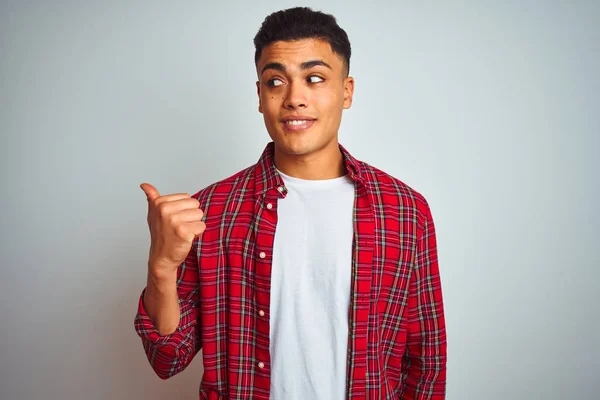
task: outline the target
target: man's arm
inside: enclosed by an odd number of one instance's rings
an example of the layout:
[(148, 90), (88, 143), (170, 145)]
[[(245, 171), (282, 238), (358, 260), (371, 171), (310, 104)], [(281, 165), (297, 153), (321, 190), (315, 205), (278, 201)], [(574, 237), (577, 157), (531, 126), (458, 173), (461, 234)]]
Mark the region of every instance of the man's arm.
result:
[(146, 193), (148, 204), (148, 224), (151, 236), (151, 243), (149, 252), (147, 285), (139, 299), (138, 312), (134, 322), (137, 334), (141, 337), (148, 360), (159, 377), (166, 379), (185, 369), (200, 349), (201, 343), (198, 325), (200, 311), (199, 300), (198, 239), (206, 228), (203, 218), (203, 211), (199, 208), (200, 202), (186, 193), (180, 193), (161, 196), (157, 189), (150, 184), (144, 183), (139, 186)]
[(426, 201), (420, 204), (422, 218), (413, 269), (410, 282), (408, 307), (407, 350), (402, 361), (403, 381), (399, 398), (406, 400), (445, 399), (446, 382), (446, 336), (444, 312), (437, 254), (437, 248), (434, 224), (429, 206)]
[(143, 291), (138, 302), (138, 311), (134, 321), (136, 331), (141, 338), (146, 355), (153, 369), (161, 379), (166, 379), (184, 370), (200, 350), (202, 345), (199, 332), (199, 295), (198, 272), (196, 245), (193, 245), (186, 259), (178, 268), (176, 278), (171, 282), (155, 282), (149, 269), (148, 276), (148, 285)]

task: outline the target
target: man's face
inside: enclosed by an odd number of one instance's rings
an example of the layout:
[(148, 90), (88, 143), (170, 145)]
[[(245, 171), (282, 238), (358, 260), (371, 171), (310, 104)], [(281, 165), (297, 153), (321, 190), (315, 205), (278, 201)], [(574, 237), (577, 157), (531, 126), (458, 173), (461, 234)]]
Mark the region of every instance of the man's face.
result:
[(354, 87), (353, 77), (346, 77), (343, 59), (332, 51), (328, 42), (316, 39), (304, 39), (297, 41), (277, 41), (263, 48), (261, 56), (257, 64), (258, 82), (259, 110), (263, 115), (267, 130), (276, 147), (276, 151), (283, 157), (317, 154), (320, 150), (337, 148), (339, 128), (343, 110), (351, 106)]

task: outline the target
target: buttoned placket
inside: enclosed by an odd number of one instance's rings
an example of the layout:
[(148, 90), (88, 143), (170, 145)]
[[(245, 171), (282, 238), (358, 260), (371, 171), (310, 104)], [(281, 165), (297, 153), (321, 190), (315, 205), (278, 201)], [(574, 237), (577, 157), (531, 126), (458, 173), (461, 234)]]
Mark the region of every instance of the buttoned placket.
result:
[(277, 200), (286, 197), (287, 191), (284, 185), (280, 185), (264, 193), (257, 203), (255, 210), (259, 225), (256, 230), (256, 248), (255, 267), (256, 281), (254, 297), (256, 314), (257, 342), (255, 353), (255, 359), (257, 371), (255, 380), (257, 387), (266, 388), (270, 386), (270, 376), (271, 368), (269, 348), (270, 335), (270, 294), (272, 259), (275, 230), (277, 222)]

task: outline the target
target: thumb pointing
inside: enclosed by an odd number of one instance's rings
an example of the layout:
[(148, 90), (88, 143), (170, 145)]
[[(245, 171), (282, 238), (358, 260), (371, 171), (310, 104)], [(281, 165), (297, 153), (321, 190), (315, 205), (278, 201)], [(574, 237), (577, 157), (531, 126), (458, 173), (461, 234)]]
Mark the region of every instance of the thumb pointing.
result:
[(146, 194), (148, 202), (149, 201), (151, 201), (155, 199), (160, 196), (160, 195), (157, 189), (152, 185), (148, 183), (143, 183), (139, 186), (144, 192)]

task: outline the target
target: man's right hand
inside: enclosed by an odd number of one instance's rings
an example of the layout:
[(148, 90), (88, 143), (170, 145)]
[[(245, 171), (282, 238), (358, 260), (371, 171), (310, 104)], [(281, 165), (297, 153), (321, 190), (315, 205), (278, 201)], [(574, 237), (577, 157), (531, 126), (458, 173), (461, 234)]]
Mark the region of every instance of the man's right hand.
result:
[(170, 194), (161, 196), (156, 188), (148, 183), (144, 183), (139, 186), (145, 192), (148, 202), (148, 213), (147, 220), (151, 236), (151, 244), (149, 254), (149, 272), (157, 279), (173, 277), (179, 266), (186, 258), (196, 237), (201, 235), (207, 227), (202, 220), (203, 212), (199, 207), (199, 202), (186, 193)]

